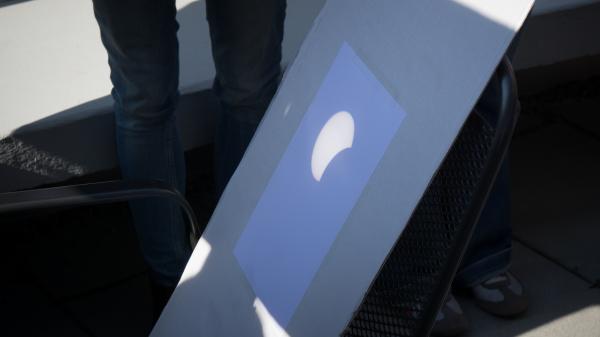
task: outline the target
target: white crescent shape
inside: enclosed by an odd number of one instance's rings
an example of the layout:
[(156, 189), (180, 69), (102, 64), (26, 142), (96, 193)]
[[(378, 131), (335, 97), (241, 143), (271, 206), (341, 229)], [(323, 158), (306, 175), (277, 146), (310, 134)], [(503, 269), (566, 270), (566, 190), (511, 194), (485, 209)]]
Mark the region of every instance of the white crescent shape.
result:
[(346, 111), (340, 111), (331, 117), (324, 125), (319, 134), (313, 147), (311, 163), (312, 174), (315, 180), (319, 182), (330, 163), (340, 152), (353, 146), (355, 129), (354, 120), (351, 114)]

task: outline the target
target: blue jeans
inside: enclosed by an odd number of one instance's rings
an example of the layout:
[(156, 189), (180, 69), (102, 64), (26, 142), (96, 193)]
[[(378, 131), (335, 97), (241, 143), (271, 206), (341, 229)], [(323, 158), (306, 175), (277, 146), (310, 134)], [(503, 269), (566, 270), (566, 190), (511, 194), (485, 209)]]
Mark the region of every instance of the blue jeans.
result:
[[(511, 237), (509, 175), (508, 160), (505, 160), (501, 167), (486, 204), (483, 209), (466, 252), (454, 281), (455, 286), (464, 288), (473, 286), (508, 269), (511, 259), (512, 244)], [(481, 112), (482, 116), (494, 124), (498, 116), (491, 116), (494, 111), (494, 102), (498, 96), (499, 87), (496, 81), (490, 81), (483, 93), (477, 105), (477, 109)]]
[(511, 261), (512, 242), (511, 237), (509, 187), (509, 174), (508, 165), (506, 161), (502, 165), (486, 204), (483, 210), (457, 274), (454, 281), (454, 285), (462, 288), (471, 287), (496, 275), (508, 269)]
[[(174, 113), (178, 100), (179, 62), (175, 0), (93, 0), (95, 16), (99, 24), (102, 41), (107, 51), (113, 86), (117, 152), (123, 177), (127, 179), (151, 179), (163, 181), (176, 187), (180, 192), (185, 192), (185, 162)], [(216, 134), (216, 157), (217, 187), (220, 193), (237, 166), (278, 85), (280, 74), (281, 46), (285, 13), (285, 0), (207, 0), (207, 12), (216, 71), (214, 88), (221, 104)], [(149, 266), (155, 281), (165, 286), (172, 286), (176, 284), (191, 253), (185, 224), (180, 210), (176, 204), (162, 199), (149, 199), (130, 203), (134, 222), (144, 257)]]

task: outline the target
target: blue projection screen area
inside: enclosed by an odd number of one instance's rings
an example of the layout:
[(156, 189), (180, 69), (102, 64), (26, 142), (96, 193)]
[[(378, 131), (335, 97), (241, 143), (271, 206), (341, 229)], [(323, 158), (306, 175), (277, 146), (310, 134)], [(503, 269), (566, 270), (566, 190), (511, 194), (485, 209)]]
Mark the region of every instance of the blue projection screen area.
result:
[(343, 44), (325, 78), (279, 163), (235, 247), (234, 254), (256, 295), (282, 327), (286, 327), (367, 183), (401, 124), (406, 114), (399, 105), (356, 54), (349, 45)]

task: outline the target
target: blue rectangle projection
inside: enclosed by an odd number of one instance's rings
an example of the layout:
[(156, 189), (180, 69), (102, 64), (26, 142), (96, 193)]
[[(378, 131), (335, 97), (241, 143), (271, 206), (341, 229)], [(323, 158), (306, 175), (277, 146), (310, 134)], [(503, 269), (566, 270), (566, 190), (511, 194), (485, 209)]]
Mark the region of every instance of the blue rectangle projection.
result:
[(234, 254), (256, 295), (281, 326), (287, 326), (297, 307), (370, 178), (406, 115), (404, 111), (356, 54), (349, 45), (343, 44), (314, 99), (306, 113), (270, 180), (234, 249)]

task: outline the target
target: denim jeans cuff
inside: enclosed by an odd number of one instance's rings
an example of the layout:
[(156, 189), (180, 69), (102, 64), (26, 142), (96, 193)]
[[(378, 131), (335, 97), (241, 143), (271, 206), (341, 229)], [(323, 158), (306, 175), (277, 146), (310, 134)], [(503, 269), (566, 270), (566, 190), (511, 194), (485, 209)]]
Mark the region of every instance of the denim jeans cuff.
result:
[(511, 258), (511, 247), (509, 247), (492, 255), (488, 256), (460, 269), (456, 274), (453, 285), (460, 288), (467, 288), (472, 287), (492, 277), (508, 270), (510, 266)]

